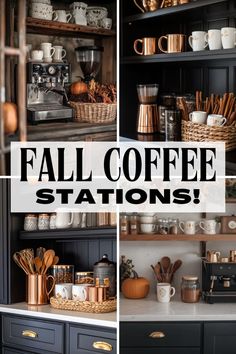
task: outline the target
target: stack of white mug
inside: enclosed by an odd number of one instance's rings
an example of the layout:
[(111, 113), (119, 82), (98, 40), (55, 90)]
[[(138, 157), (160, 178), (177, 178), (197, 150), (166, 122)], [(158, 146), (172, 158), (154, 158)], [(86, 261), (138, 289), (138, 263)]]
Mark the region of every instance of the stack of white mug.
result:
[(155, 232), (156, 230), (156, 214), (154, 213), (141, 213), (140, 216), (140, 232), (146, 234), (150, 234)]
[(201, 111), (194, 111), (189, 114), (189, 118), (192, 123), (203, 124), (205, 124), (209, 126), (223, 126), (226, 124), (227, 120), (223, 115), (215, 114), (209, 114), (208, 116), (207, 112)]
[(43, 42), (45, 43), (41, 43), (41, 49), (39, 50), (32, 50), (30, 57), (31, 60), (34, 61), (40, 62), (51, 63), (52, 61), (58, 63), (62, 62), (66, 55), (66, 50), (62, 47), (64, 46), (56, 45), (52, 46), (52, 43), (48, 42)]
[(211, 29), (207, 31), (209, 32), (201, 31), (196, 31), (192, 32), (192, 36), (191, 34), (189, 38), (189, 43), (193, 51), (200, 51), (205, 50), (209, 45), (209, 49), (211, 50), (230, 49), (235, 48), (236, 44), (236, 28), (234, 27), (223, 27), (225, 28), (221, 28), (221, 30), (217, 29)]

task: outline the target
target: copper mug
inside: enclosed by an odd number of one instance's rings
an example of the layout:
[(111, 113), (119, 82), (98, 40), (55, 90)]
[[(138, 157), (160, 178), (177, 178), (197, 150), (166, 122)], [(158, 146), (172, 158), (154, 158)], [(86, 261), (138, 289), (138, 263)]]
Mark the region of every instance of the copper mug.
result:
[[(30, 305), (43, 305), (48, 303), (49, 297), (49, 296), (54, 288), (55, 284), (55, 280), (53, 276), (52, 275), (40, 274), (29, 274), (28, 276), (27, 293), (27, 303)], [(48, 291), (48, 282), (50, 278), (52, 281), (52, 283)]]
[(230, 262), (236, 262), (236, 250), (230, 250)]
[(159, 0), (142, 0), (141, 1), (141, 5), (137, 2), (141, 0), (139, 0), (134, 0), (134, 3), (143, 13), (148, 12), (156, 11), (159, 7)]
[[(148, 37), (144, 38), (135, 40), (134, 45), (134, 50), (137, 54), (142, 55), (152, 55), (157, 53), (157, 42), (156, 38)], [(138, 46), (139, 42), (142, 46), (142, 50), (140, 51), (139, 52)]]
[[(165, 53), (173, 53), (184, 52), (186, 49), (186, 35), (180, 34), (168, 34), (165, 36), (161, 36), (158, 41), (158, 46), (161, 51)], [(163, 47), (162, 45), (164, 38), (167, 42), (167, 50), (163, 49)]]

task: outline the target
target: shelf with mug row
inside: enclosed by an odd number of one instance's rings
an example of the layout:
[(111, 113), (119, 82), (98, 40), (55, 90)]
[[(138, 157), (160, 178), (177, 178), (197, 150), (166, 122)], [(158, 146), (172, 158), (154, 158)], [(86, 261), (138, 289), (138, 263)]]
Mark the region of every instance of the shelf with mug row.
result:
[(115, 36), (115, 31), (106, 29), (87, 26), (78, 25), (76, 24), (53, 21), (38, 19), (30, 17), (27, 17), (26, 22), (26, 27), (27, 33), (39, 34), (44, 35), (50, 35), (66, 37), (75, 37), (83, 35), (83, 38), (90, 37), (88, 38), (100, 37), (104, 37)]
[(236, 56), (236, 47), (231, 49), (211, 50), (196, 51), (194, 52), (192, 51), (176, 53), (159, 54), (143, 56), (145, 55), (136, 56), (138, 55), (124, 57), (121, 61), (122, 64), (142, 64), (151, 63), (184, 62), (193, 61), (220, 60), (224, 60), (228, 59), (235, 60)]
[(19, 239), (24, 240), (39, 240), (48, 239), (46, 240), (53, 239), (60, 240), (64, 239), (69, 240), (96, 239), (100, 238), (105, 239), (116, 239), (116, 227), (112, 226), (101, 226), (97, 227), (76, 228), (56, 229), (45, 230), (27, 231), (19, 231)]
[(120, 235), (120, 241), (197, 241), (201, 242), (214, 241), (236, 241), (236, 234), (213, 234), (215, 235), (199, 234), (190, 235), (184, 234), (176, 234), (178, 235), (170, 234), (165, 235), (157, 234), (138, 234), (134, 235), (128, 234), (130, 235)]
[(159, 9), (155, 11), (151, 12), (141, 13), (135, 15), (127, 16), (125, 17), (123, 22), (126, 23), (130, 23), (132, 22), (145, 20), (159, 18), (163, 16), (171, 15), (176, 14), (181, 14), (187, 11), (193, 11), (199, 8), (205, 7), (210, 5), (214, 5), (218, 3), (226, 2), (228, 0), (195, 0), (197, 1), (192, 1), (186, 4)]

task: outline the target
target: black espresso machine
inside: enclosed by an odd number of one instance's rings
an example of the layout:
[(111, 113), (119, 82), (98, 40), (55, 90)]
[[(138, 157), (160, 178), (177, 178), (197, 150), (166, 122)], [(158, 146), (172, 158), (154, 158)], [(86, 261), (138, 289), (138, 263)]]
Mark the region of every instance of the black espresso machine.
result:
[(67, 63), (53, 63), (31, 62), (27, 62), (27, 115), (28, 121), (34, 124), (41, 122), (45, 122), (55, 120), (71, 120), (73, 117), (73, 109), (67, 105), (66, 85), (68, 85), (70, 81), (70, 65)]
[(218, 303), (236, 302), (236, 263), (231, 262), (225, 263), (219, 262), (213, 263), (208, 261), (207, 259), (203, 258), (202, 261), (202, 292), (203, 298), (206, 302), (211, 304)]

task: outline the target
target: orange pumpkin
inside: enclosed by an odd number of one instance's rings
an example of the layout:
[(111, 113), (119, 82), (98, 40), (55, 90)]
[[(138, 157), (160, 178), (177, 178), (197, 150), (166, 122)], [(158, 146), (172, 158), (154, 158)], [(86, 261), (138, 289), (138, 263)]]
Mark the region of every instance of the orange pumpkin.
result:
[(4, 132), (7, 134), (14, 133), (17, 129), (17, 106), (13, 103), (9, 102), (5, 102), (3, 106), (3, 110), (4, 126)]
[(141, 277), (138, 277), (137, 273), (133, 271), (134, 277), (132, 278), (128, 278), (123, 281), (121, 289), (123, 294), (126, 298), (133, 299), (138, 299), (145, 298), (148, 294), (150, 289), (150, 285), (149, 281), (145, 278)]
[(82, 81), (79, 81), (72, 83), (70, 87), (71, 94), (76, 95), (83, 94), (81, 93), (86, 93), (88, 92), (88, 88), (87, 84)]

